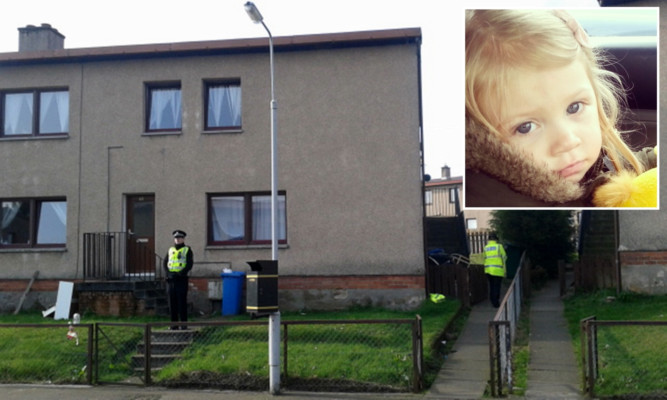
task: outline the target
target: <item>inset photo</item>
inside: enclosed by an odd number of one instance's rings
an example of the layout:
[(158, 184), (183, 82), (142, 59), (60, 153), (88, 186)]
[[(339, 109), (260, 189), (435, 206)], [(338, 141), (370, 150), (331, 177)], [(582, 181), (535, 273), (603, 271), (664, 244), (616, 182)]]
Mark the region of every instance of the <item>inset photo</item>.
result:
[(464, 204), (465, 208), (622, 208), (657, 209), (659, 196), (658, 155), (658, 7), (556, 10), (545, 9), (529, 10), (465, 10), (465, 151)]

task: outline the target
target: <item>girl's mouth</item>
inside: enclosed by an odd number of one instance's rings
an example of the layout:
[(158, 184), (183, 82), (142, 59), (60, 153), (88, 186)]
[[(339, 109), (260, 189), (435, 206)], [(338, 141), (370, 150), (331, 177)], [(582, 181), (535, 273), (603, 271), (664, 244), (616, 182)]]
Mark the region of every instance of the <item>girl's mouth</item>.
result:
[(565, 179), (567, 179), (580, 173), (585, 166), (585, 165), (584, 161), (577, 161), (558, 171), (559, 175)]

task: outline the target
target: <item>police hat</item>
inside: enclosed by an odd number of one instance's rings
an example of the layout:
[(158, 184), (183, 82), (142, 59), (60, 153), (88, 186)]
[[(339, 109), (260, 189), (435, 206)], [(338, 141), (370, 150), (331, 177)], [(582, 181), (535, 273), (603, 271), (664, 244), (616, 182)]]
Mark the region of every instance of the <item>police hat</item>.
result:
[(185, 232), (181, 230), (174, 230), (172, 234), (174, 238), (182, 237), (184, 237), (183, 238), (187, 236)]

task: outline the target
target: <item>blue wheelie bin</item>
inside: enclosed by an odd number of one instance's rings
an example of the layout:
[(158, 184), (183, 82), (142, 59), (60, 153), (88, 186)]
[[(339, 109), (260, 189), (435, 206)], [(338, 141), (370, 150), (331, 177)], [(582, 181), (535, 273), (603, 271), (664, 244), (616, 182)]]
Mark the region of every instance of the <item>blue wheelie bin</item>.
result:
[(240, 314), (243, 288), (243, 284), (245, 280), (245, 272), (239, 271), (231, 271), (221, 273), (222, 283), (222, 315), (235, 315)]

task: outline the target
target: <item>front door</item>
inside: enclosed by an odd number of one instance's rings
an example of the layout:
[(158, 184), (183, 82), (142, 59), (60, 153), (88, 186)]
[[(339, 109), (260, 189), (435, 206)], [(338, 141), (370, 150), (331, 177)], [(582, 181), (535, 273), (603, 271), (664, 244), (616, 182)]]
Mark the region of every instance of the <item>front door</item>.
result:
[(139, 274), (154, 273), (156, 266), (154, 227), (155, 225), (155, 197), (152, 195), (135, 195), (127, 196), (127, 219), (126, 223), (128, 234), (128, 242), (127, 251), (128, 259), (126, 271), (129, 274)]

